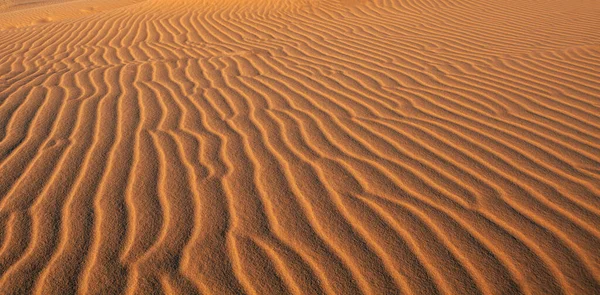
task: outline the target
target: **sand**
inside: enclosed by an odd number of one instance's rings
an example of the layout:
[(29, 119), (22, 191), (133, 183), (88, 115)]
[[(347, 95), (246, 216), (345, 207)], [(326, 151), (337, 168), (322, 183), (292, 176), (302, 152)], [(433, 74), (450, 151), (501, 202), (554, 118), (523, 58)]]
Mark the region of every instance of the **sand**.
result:
[(600, 294), (600, 0), (96, 0), (44, 1), (0, 0), (0, 294), (14, 294), (578, 294)]

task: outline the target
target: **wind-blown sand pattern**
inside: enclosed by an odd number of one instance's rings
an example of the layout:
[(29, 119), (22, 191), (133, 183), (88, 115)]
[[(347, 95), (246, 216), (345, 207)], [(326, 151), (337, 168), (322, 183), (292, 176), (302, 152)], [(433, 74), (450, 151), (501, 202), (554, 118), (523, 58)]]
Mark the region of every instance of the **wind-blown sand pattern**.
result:
[(600, 0), (149, 0), (145, 1), (81, 0), (77, 1), (0, 1), (0, 289), (2, 294), (288, 294), (519, 294), (600, 294)]

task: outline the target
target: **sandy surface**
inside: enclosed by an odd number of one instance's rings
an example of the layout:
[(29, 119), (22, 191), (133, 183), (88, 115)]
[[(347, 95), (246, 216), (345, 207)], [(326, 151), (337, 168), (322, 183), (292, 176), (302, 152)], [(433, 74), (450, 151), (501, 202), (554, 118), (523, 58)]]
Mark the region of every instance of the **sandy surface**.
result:
[(38, 1), (0, 1), (0, 294), (288, 294), (479, 294), (600, 294), (600, 1), (586, 0), (118, 0)]

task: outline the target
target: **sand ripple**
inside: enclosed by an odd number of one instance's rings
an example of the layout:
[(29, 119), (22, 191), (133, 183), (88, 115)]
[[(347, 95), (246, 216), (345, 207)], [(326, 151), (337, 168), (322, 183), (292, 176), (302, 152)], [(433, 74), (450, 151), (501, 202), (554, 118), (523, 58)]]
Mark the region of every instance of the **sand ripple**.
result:
[(154, 294), (160, 291), (175, 294), (480, 294), (599, 294), (600, 288), (600, 5), (598, 1), (542, 0), (509, 1), (451, 0), (184, 0), (112, 1), (85, 0), (17, 5), (18, 1), (0, 1), (0, 287), (3, 294)]

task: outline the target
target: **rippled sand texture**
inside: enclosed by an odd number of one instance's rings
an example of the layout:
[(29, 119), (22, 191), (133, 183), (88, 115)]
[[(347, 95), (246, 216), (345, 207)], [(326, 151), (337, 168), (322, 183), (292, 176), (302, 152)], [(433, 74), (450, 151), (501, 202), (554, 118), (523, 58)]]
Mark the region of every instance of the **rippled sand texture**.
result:
[(2, 294), (245, 294), (481, 294), (600, 294), (600, 1), (590, 0), (155, 0), (81, 0), (77, 1), (2, 1), (0, 17), (0, 288)]

